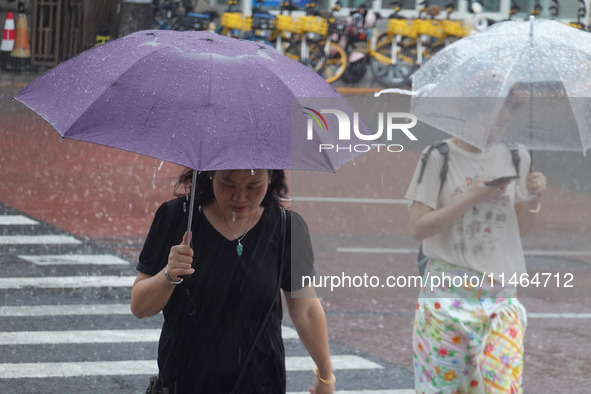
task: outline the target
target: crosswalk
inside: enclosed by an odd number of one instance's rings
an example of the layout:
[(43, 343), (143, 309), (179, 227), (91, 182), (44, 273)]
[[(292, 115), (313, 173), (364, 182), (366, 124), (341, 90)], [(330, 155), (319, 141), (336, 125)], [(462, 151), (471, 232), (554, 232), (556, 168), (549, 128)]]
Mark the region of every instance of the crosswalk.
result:
[[(162, 319), (161, 315), (149, 319), (137, 320), (131, 314), (129, 307), (129, 289), (135, 278), (135, 271), (132, 263), (97, 245), (22, 214), (0, 204), (0, 296), (4, 298), (0, 310), (0, 392), (9, 392), (16, 384), (21, 392), (105, 392), (138, 393), (145, 390), (147, 377), (157, 373), (156, 353)], [(333, 366), (339, 377), (339, 394), (411, 394), (407, 371), (393, 371), (393, 366), (340, 344), (331, 344)], [(301, 344), (294, 329), (287, 325), (283, 327), (289, 394), (305, 393), (312, 380), (311, 371), (314, 365)]]

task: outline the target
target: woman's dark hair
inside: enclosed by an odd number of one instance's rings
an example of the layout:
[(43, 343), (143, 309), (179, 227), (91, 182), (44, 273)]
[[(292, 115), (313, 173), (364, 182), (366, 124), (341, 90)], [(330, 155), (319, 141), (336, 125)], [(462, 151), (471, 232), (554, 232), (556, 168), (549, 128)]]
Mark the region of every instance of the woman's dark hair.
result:
[[(285, 174), (283, 170), (265, 170), (269, 172), (270, 182), (267, 192), (261, 204), (266, 207), (268, 206), (279, 205), (279, 199), (285, 197), (287, 192), (287, 186), (285, 182)], [(214, 198), (213, 187), (212, 183), (210, 179), (213, 173), (212, 171), (199, 171), (197, 175), (195, 194), (195, 202), (199, 205), (203, 205)], [(190, 193), (193, 173), (196, 170), (188, 169), (179, 176), (174, 188), (174, 193), (177, 198), (185, 198)]]

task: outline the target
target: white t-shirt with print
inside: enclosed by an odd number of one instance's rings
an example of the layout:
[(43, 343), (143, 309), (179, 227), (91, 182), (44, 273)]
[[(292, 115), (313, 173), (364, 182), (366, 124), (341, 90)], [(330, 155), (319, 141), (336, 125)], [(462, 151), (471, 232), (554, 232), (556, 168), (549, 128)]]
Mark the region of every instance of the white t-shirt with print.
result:
[[(487, 274), (492, 272), (496, 275), (505, 273), (505, 282), (514, 273), (521, 274), (526, 272), (525, 263), (516, 212), (514, 206), (527, 192), (525, 181), (530, 165), (530, 156), (523, 147), (519, 147), (520, 165), (520, 178), (511, 182), (503, 195), (480, 204), (467, 211), (450, 226), (423, 241), (423, 252), (427, 257), (440, 259), (456, 265)], [(421, 202), (434, 209), (446, 206), (461, 197), (478, 177), (494, 178), (516, 174), (510, 150), (505, 144), (497, 143), (481, 153), (472, 153), (458, 147), (452, 140), (448, 138), (449, 158), (447, 176), (440, 193), (440, 172), (444, 159), (438, 150), (434, 149), (429, 157), (421, 183), (417, 182), (422, 164), (420, 160), (405, 197), (409, 200)]]

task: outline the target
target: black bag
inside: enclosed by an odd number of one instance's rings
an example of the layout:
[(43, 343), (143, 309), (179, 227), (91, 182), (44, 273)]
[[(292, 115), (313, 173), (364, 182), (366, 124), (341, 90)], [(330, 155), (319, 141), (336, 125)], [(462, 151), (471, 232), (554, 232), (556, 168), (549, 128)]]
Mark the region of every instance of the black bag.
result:
[(169, 389), (167, 388), (162, 388), (159, 381), (158, 376), (153, 376), (149, 378), (149, 386), (146, 391), (146, 394), (169, 394)]

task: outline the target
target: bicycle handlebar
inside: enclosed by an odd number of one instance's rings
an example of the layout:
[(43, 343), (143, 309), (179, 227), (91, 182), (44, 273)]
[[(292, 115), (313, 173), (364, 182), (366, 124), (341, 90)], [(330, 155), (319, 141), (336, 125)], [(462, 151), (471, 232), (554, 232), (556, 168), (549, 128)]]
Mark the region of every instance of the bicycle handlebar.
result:
[(426, 10), (429, 5), (429, 1), (427, 0), (423, 0), (417, 4), (420, 6), (419, 11), (419, 18), (422, 19), (423, 19), (423, 15), (426, 11)]
[(292, 0), (288, 0), (280, 3), (280, 5), (279, 10), (281, 15), (283, 12), (284, 11), (288, 11), (290, 15), (291, 13), (291, 12), (298, 9), (295, 5), (292, 4)]
[(340, 11), (342, 7), (342, 2), (339, 0), (337, 0), (335, 4), (331, 9), (331, 14), (330, 12), (331, 17), (332, 15), (335, 11)]
[(586, 5), (584, 0), (579, 0), (579, 1), (581, 4), (577, 12), (578, 21), (580, 22), (580, 19), (585, 17), (586, 15)]
[(455, 12), (455, 4), (453, 3), (448, 3), (445, 7), (447, 14), (447, 19), (450, 19), (452, 13)]
[(238, 0), (228, 0), (227, 5), (225, 12), (237, 12), (236, 10), (238, 7)]
[(553, 19), (559, 15), (559, 5), (558, 0), (551, 0), (552, 2), (552, 4), (549, 8), (550, 13)]
[(531, 15), (539, 15), (543, 8), (540, 3), (540, 0), (536, 0), (534, 4), (534, 7), (530, 12)]
[(514, 14), (519, 12), (521, 9), (521, 7), (517, 5), (518, 4), (514, 1), (516, 0), (512, 0), (511, 2), (510, 9), (510, 14)]

